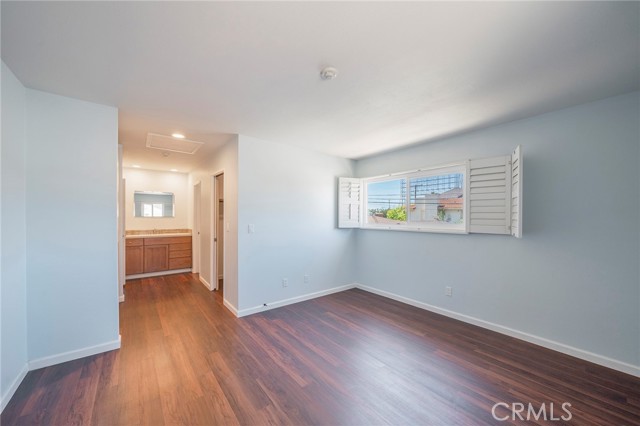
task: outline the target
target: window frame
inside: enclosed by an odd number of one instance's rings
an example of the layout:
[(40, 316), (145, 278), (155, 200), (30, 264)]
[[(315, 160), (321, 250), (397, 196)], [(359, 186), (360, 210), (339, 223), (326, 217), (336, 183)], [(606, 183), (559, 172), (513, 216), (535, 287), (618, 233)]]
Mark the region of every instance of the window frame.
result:
[[(469, 209), (467, 189), (467, 182), (469, 171), (469, 165), (467, 160), (463, 162), (455, 163), (403, 172), (389, 174), (361, 179), (362, 197), (363, 208), (361, 210), (360, 229), (387, 230), (409, 232), (444, 233), (455, 234), (469, 234)], [(412, 179), (450, 174), (458, 173), (462, 174), (463, 214), (463, 222), (461, 225), (443, 227), (439, 226), (436, 227), (421, 223), (412, 225), (410, 219), (410, 205), (411, 207), (410, 183)], [(368, 222), (368, 185), (372, 183), (399, 180), (404, 179), (407, 190), (405, 196), (405, 203), (407, 207), (407, 222), (395, 224), (372, 224)]]

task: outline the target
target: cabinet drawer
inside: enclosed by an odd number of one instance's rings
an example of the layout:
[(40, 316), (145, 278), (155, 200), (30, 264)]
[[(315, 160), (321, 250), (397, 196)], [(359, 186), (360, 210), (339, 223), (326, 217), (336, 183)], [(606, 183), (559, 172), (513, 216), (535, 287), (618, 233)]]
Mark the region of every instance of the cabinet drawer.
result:
[(125, 242), (126, 247), (142, 246), (143, 244), (143, 239), (141, 238), (137, 238), (133, 239), (126, 239)]
[(179, 244), (172, 243), (170, 246), (170, 251), (176, 251), (191, 250), (192, 248), (192, 244), (190, 243), (177, 243)]
[(144, 246), (159, 245), (177, 244), (184, 243), (191, 243), (191, 237), (160, 237), (156, 238), (144, 238)]
[(181, 257), (183, 258), (179, 258), (169, 259), (169, 268), (170, 270), (177, 269), (190, 268), (191, 266), (191, 257)]
[(170, 259), (187, 257), (190, 258), (191, 258), (191, 251), (190, 249), (188, 250), (174, 251), (170, 251), (169, 256)]

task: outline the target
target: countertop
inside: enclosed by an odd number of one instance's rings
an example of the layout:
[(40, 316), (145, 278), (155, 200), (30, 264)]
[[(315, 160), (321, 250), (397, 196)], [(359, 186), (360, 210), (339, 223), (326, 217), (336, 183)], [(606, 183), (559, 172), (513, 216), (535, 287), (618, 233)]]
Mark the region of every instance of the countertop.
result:
[(192, 236), (192, 234), (190, 233), (159, 233), (155, 234), (145, 234), (133, 235), (129, 235), (124, 238), (128, 239), (151, 238), (155, 238), (178, 237)]

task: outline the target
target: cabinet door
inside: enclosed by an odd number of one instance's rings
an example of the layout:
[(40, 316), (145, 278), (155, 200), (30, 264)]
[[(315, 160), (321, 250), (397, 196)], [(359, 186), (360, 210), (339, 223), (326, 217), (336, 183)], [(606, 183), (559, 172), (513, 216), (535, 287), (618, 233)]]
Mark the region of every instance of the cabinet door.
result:
[(143, 246), (130, 246), (126, 248), (125, 254), (126, 258), (125, 261), (126, 275), (131, 275), (143, 273)]
[(150, 246), (144, 246), (144, 273), (162, 271), (169, 269), (169, 245), (154, 245)]

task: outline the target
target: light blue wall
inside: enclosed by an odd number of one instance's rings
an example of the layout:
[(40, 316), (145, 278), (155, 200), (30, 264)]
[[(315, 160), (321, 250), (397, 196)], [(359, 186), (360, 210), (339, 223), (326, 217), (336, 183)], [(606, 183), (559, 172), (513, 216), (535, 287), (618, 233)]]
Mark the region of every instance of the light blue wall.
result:
[[(355, 231), (336, 229), (337, 193), (337, 177), (353, 175), (353, 161), (276, 143), (239, 135), (238, 242), (239, 310), (250, 309), (261, 305), (353, 283), (355, 277), (353, 252)], [(248, 234), (248, 224), (255, 225), (255, 233)], [(282, 280), (285, 276), (289, 282), (288, 288), (282, 288)], [(305, 284), (303, 279), (305, 274), (309, 274), (311, 283)]]
[[(211, 244), (215, 231), (212, 227), (212, 183), (213, 175), (224, 172), (224, 215), (225, 229), (223, 238), (224, 250), (223, 256), (224, 262), (224, 288), (223, 292), (225, 303), (237, 310), (238, 302), (238, 208), (238, 137), (234, 135), (227, 142), (214, 152), (201, 168), (190, 173), (189, 180), (190, 205), (193, 205), (193, 186), (199, 182), (201, 186), (200, 213), (201, 222), (200, 227), (200, 277), (215, 288), (215, 282), (212, 259)], [(219, 276), (219, 270), (214, 274)]]
[[(640, 256), (640, 152), (640, 94), (636, 92), (450, 138), (361, 160), (356, 163), (357, 176), (364, 177), (466, 159), (508, 154), (520, 143), (524, 151), (523, 238), (485, 235), (451, 235), (359, 230), (356, 238), (357, 282), (399, 295), (558, 342), (634, 365), (640, 365), (640, 276), (638, 267)], [(444, 296), (444, 286), (453, 286), (453, 298)]]
[(1, 159), (1, 196), (0, 233), (1, 239), (0, 290), (0, 322), (1, 326), (0, 353), (0, 394), (2, 398), (2, 409), (7, 402), (10, 396), (7, 392), (15, 390), (16, 381), (27, 367), (27, 314), (26, 291), (26, 222), (25, 218), (26, 140), (26, 90), (6, 65), (2, 62), (1, 75), (1, 98), (2, 118), (1, 125), (2, 131), (0, 155)]
[(118, 341), (117, 221), (116, 212), (117, 154), (117, 109), (33, 90), (27, 90), (27, 180), (26, 187), (27, 249), (28, 351), (30, 361)]

